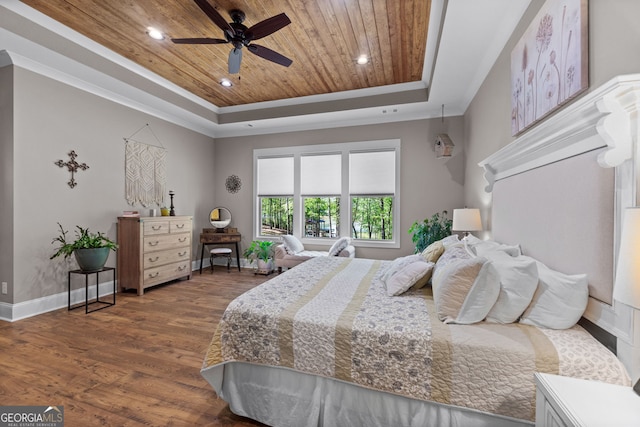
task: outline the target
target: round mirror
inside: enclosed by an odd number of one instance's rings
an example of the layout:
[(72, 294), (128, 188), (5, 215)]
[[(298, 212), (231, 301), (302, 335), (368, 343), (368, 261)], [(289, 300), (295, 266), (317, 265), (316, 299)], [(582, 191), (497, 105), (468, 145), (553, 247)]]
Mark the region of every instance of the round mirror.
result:
[(218, 207), (213, 209), (210, 213), (209, 217), (211, 225), (215, 228), (220, 229), (224, 229), (230, 224), (231, 220), (231, 215), (230, 211), (226, 208), (222, 207)]

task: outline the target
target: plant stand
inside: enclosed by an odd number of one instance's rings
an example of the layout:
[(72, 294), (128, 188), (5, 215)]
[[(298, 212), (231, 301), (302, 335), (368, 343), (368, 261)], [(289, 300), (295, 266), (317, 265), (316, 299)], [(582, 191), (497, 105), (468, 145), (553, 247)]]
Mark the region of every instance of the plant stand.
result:
[[(80, 308), (84, 305), (85, 313), (86, 314), (112, 306), (116, 304), (116, 282), (115, 278), (116, 274), (116, 269), (111, 267), (104, 267), (99, 270), (91, 272), (86, 272), (82, 270), (72, 270), (68, 272), (68, 309), (69, 311)], [(85, 300), (84, 304), (79, 304), (73, 307), (71, 305), (71, 280), (72, 274), (84, 275), (85, 279)], [(108, 272), (109, 270), (113, 276), (113, 286), (112, 301), (108, 301), (100, 300), (99, 283), (100, 285), (99, 277), (101, 272)], [(89, 276), (94, 274), (96, 275), (96, 296), (95, 301), (89, 302)], [(99, 307), (89, 311), (89, 305), (93, 304), (97, 304)]]
[(257, 266), (254, 271), (254, 274), (258, 274), (267, 276), (274, 272), (274, 267), (273, 260), (268, 260), (270, 261), (266, 262), (262, 260), (257, 260)]

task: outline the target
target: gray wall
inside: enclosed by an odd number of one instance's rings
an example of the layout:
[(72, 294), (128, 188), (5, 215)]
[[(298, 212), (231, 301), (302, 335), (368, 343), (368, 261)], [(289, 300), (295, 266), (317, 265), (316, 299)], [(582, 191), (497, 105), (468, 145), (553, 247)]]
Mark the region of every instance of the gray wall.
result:
[[(243, 236), (242, 246), (246, 247), (252, 240), (252, 214), (253, 148), (265, 148), (401, 138), (401, 217), (399, 234), (401, 239), (401, 249), (357, 248), (356, 256), (383, 259), (391, 259), (414, 252), (414, 246), (407, 230), (415, 220), (421, 220), (445, 209), (450, 213), (453, 208), (463, 207), (464, 161), (462, 123), (462, 117), (445, 118), (444, 126), (440, 119), (425, 120), (396, 123), (244, 137), (216, 139), (215, 183), (217, 204), (229, 208), (233, 216), (233, 226), (237, 227)], [(433, 147), (436, 134), (446, 131), (456, 145), (452, 159), (436, 159)], [(243, 181), (242, 189), (238, 193), (230, 194), (225, 189), (225, 179), (232, 174), (238, 175)], [(330, 247), (316, 247), (308, 249), (326, 250)]]
[[(464, 115), (466, 166), (465, 205), (482, 208), (482, 216), (486, 231), (490, 234), (491, 195), (484, 192), (485, 182), (482, 175), (483, 170), (476, 164), (515, 139), (511, 136), (510, 63), (510, 52), (544, 3), (544, 0), (533, 0), (530, 6)], [(594, 89), (618, 75), (636, 73), (640, 72), (640, 57), (638, 50), (640, 43), (640, 26), (637, 21), (640, 11), (640, 0), (589, 0), (589, 58), (590, 90)]]
[[(0, 280), (9, 282), (13, 295), (7, 302), (17, 303), (66, 291), (68, 270), (76, 265), (59, 258), (48, 260), (55, 246), (50, 243), (57, 234), (57, 221), (70, 230), (77, 225), (104, 232), (112, 239), (116, 238), (117, 215), (130, 208), (124, 197), (124, 140), (146, 124), (150, 125), (152, 132), (145, 128), (134, 139), (158, 146), (154, 133), (168, 151), (167, 174), (167, 190), (174, 190), (177, 215), (194, 215), (196, 235), (194, 253), (197, 246), (197, 231), (204, 226), (208, 211), (215, 198), (213, 165), (215, 160), (214, 143), (212, 139), (21, 68), (12, 66), (0, 74), (3, 90), (0, 105), (6, 105), (4, 92), (8, 72), (14, 71), (13, 141), (2, 132), (0, 136), (3, 164), (13, 151), (13, 175), (4, 180), (0, 195), (3, 201), (8, 200), (13, 209), (13, 222), (8, 231), (14, 235), (13, 245), (5, 244), (6, 224), (3, 214)], [(53, 163), (58, 160), (68, 161), (70, 150), (76, 150), (78, 163), (86, 162), (90, 169), (76, 173), (77, 187), (71, 189), (67, 184), (71, 173)], [(116, 256), (112, 252), (107, 265), (115, 266)], [(12, 259), (12, 265), (7, 268), (4, 259)], [(145, 209), (135, 205), (141, 212)]]
[[(13, 160), (13, 70), (11, 66), (0, 67), (0, 191), (0, 282), (13, 283), (13, 273), (12, 269), (13, 259), (13, 231), (12, 226), (13, 216)], [(10, 288), (7, 295), (0, 294), (0, 302), (11, 302), (14, 288)]]

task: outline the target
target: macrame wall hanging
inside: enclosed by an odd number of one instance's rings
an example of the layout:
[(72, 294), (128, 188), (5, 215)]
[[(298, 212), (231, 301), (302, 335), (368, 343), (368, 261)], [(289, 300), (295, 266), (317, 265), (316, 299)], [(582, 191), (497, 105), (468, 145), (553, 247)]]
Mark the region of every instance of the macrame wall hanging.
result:
[[(167, 151), (148, 124), (147, 124), (127, 138), (123, 138), (125, 142), (125, 195), (127, 202), (131, 205), (139, 203), (144, 207), (156, 205), (163, 206), (166, 186), (166, 161)], [(140, 133), (143, 129), (147, 129), (153, 136), (160, 146), (145, 143), (132, 139), (136, 134)]]

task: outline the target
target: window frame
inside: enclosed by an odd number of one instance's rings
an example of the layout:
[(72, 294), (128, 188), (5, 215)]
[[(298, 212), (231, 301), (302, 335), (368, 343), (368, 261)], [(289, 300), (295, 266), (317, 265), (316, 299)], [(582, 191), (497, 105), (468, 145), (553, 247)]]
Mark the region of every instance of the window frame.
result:
[(351, 236), (351, 200), (352, 196), (349, 192), (349, 154), (353, 152), (382, 151), (395, 151), (395, 188), (393, 212), (393, 240), (380, 240), (352, 239), (352, 245), (360, 247), (383, 248), (399, 248), (401, 243), (400, 222), (401, 190), (400, 180), (401, 162), (401, 139), (396, 139), (379, 140), (283, 147), (257, 149), (253, 149), (253, 198), (252, 207), (253, 227), (252, 234), (254, 239), (280, 240), (276, 238), (260, 235), (261, 225), (260, 199), (257, 193), (258, 183), (257, 171), (259, 158), (294, 157), (293, 227), (293, 234), (305, 244), (330, 247), (338, 238), (317, 238), (304, 236), (304, 209), (300, 185), (300, 158), (304, 155), (340, 153), (342, 157), (341, 186), (340, 202), (341, 210), (339, 236)]

